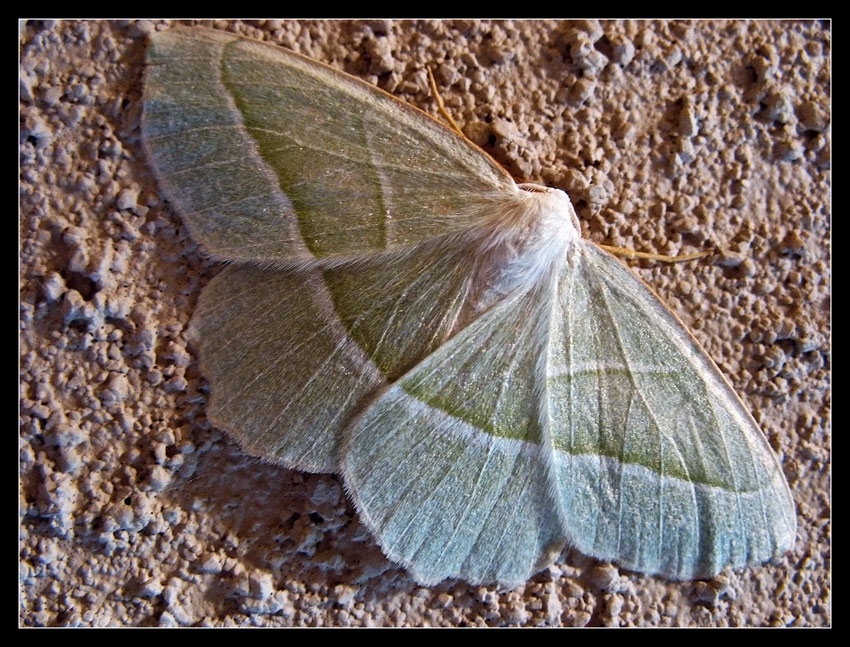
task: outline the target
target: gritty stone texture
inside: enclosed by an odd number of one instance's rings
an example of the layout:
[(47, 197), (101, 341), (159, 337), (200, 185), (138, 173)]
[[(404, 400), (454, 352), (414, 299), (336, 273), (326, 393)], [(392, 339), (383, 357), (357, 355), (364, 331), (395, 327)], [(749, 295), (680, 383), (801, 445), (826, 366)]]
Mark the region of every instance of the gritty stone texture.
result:
[(449, 581), (424, 589), (384, 556), (362, 526), (336, 477), (288, 471), (247, 455), (204, 417), (207, 387), (185, 332), (201, 288), (221, 267), (203, 257), (177, 213), (162, 199), (139, 142), (139, 112), (146, 36), (170, 25), (152, 21), (33, 21), (20, 27), (20, 280), (21, 370), (20, 401), (20, 623), (27, 626), (478, 625), (824, 626), (830, 624), (830, 24), (822, 22), (370, 21), (357, 22), (221, 21), (212, 26), (281, 44), (345, 70), (435, 114), (424, 66), (435, 69), (441, 94), (458, 124), (517, 178), (569, 190), (588, 238), (597, 242), (669, 254), (715, 249), (712, 259), (680, 264), (633, 262), (634, 269), (679, 315), (735, 385), (782, 461), (797, 504), (799, 531), (795, 548), (779, 563), (723, 575), (710, 582), (674, 583), (617, 569), (571, 551), (514, 591)]

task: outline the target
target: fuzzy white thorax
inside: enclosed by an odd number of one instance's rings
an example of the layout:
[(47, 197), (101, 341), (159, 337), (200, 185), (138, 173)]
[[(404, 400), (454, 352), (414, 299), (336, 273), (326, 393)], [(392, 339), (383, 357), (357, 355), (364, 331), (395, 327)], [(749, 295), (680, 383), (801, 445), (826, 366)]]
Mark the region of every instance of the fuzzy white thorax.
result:
[(537, 226), (538, 242), (541, 246), (540, 252), (545, 252), (544, 248), (551, 244), (563, 244), (566, 248), (581, 238), (580, 225), (569, 197), (564, 191), (539, 185), (525, 183), (518, 185), (523, 197), (527, 212), (526, 218), (532, 221)]
[(513, 199), (502, 203), (485, 228), (480, 249), (480, 263), (477, 275), (480, 291), (476, 311), (486, 309), (495, 301), (518, 289), (529, 289), (554, 267), (559, 267), (565, 263), (569, 252), (581, 238), (579, 223), (569, 197), (564, 191), (531, 184), (520, 184)]

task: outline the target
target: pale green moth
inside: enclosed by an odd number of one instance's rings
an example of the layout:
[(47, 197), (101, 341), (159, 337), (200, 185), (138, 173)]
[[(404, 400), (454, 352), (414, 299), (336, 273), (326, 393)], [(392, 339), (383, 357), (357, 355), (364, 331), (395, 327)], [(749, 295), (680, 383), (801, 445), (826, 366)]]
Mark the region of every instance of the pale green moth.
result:
[(202, 370), (211, 383), (208, 417), (237, 437), (246, 450), (288, 467), (315, 472), (338, 472), (365, 523), (389, 558), (403, 565), (425, 586), (454, 576), (475, 583), (516, 585), (553, 562), (565, 546), (636, 571), (682, 580), (711, 577), (725, 567), (751, 566), (782, 555), (793, 545), (796, 527), (794, 504), (780, 465), (749, 412), (699, 345), (660, 300), (618, 260), (582, 238), (573, 207), (563, 191), (516, 183), (490, 157), (440, 122), (356, 78), (277, 47), (213, 30), (166, 30), (151, 37), (144, 93), (143, 140), (161, 186), (207, 253), (230, 264), (205, 287), (191, 324), (199, 343)]

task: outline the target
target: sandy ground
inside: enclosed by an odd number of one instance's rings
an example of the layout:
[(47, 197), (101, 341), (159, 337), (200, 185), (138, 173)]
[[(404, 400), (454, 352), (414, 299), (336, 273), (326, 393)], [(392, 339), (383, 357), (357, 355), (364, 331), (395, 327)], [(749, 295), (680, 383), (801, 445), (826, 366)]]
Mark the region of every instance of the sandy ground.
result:
[(494, 626), (822, 626), (830, 624), (830, 24), (818, 22), (464, 22), (224, 22), (213, 25), (284, 45), (353, 73), (434, 114), (437, 108), (426, 82), (425, 65), (433, 66), (446, 105), (467, 134), (518, 178), (568, 190), (590, 240), (664, 254), (719, 249), (711, 259), (681, 264), (631, 263), (637, 273), (667, 301), (729, 377), (780, 457), (796, 500), (799, 529), (795, 549), (777, 563), (723, 575), (709, 582), (676, 583), (629, 572), (567, 550), (551, 568), (511, 591), (447, 581), (426, 589), (385, 558), (358, 519), (337, 477), (288, 471), (249, 456), (204, 417), (207, 392), (186, 328), (202, 287), (221, 267), (203, 257), (178, 215), (161, 197), (140, 145), (139, 118), (146, 36), (166, 23), (36, 21), (21, 24), (20, 347), (20, 624), (27, 626), (275, 625)]

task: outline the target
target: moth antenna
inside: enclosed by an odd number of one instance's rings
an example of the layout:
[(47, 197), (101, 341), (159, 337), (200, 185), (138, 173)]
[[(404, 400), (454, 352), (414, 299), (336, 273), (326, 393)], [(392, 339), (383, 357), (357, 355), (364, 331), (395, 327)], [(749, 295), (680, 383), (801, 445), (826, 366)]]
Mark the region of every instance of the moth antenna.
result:
[(684, 262), (708, 256), (712, 253), (710, 250), (689, 254), (673, 256), (645, 252), (641, 252), (625, 248), (603, 245), (597, 245), (601, 248), (610, 253), (627, 258), (636, 258), (661, 261), (669, 263)]
[(434, 76), (430, 67), (426, 67), (432, 92), (437, 102), (439, 111), (451, 127), (454, 130), (465, 139), (467, 138), (446, 108), (437, 87)]

